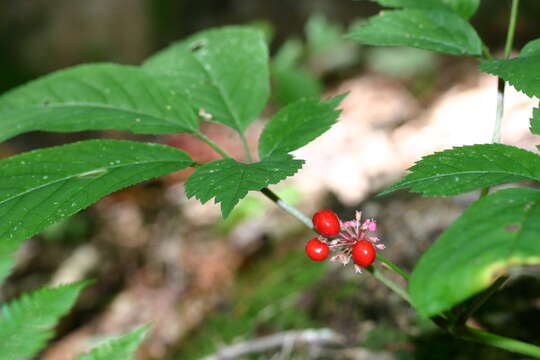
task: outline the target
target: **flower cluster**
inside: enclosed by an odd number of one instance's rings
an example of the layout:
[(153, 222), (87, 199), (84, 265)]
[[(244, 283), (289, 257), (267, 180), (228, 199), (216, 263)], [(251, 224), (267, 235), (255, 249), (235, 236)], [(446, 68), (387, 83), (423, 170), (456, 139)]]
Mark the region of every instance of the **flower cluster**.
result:
[[(356, 272), (361, 272), (361, 267), (366, 267), (371, 265), (375, 259), (376, 255), (376, 249), (384, 249), (385, 245), (381, 243), (378, 237), (372, 235), (377, 229), (377, 224), (375, 220), (371, 219), (361, 220), (361, 212), (357, 211), (354, 220), (341, 222), (335, 213), (329, 210), (319, 210), (313, 217), (313, 224), (315, 228), (322, 236), (310, 240), (306, 246), (306, 252), (309, 257), (314, 260), (319, 261), (325, 260), (331, 251), (337, 253), (331, 257), (331, 261), (340, 262), (344, 265), (349, 264), (352, 258)], [(325, 238), (332, 238), (331, 240)]]

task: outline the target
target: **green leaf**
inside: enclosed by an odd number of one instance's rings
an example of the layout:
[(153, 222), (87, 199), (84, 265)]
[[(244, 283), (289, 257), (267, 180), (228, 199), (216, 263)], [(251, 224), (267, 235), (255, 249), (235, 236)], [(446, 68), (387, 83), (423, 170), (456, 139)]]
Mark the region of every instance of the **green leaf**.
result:
[(302, 42), (299, 39), (293, 38), (286, 40), (276, 53), (272, 60), (272, 65), (274, 69), (290, 68), (298, 66), (304, 50)]
[(424, 0), (420, 1), (416, 0), (373, 0), (384, 6), (395, 7), (410, 8), (431, 9), (435, 8), (450, 9), (452, 10), (464, 18), (468, 19), (476, 12), (480, 4), (480, 0)]
[(413, 272), (409, 288), (414, 305), (419, 312), (426, 316), (432, 316), (449, 309), (490, 286), (499, 276), (507, 273), (510, 267), (522, 265), (540, 265), (540, 191), (529, 188), (512, 188), (499, 191), (485, 197), (470, 206), (439, 238), (420, 259)]
[(299, 67), (278, 67), (272, 70), (272, 74), (274, 82), (274, 100), (282, 105), (286, 105), (304, 98), (320, 98), (324, 87), (320, 80), (314, 75), (302, 67), (298, 66)]
[(413, 192), (421, 193), (425, 196), (449, 196), (471, 191), (482, 188), (495, 185), (528, 180), (540, 181), (540, 156), (536, 154), (517, 147), (500, 144), (483, 144), (455, 148), (436, 153), (425, 157), (409, 169), (412, 173), (405, 176), (403, 180), (384, 191), (380, 195), (386, 194), (401, 188), (409, 188)]
[(156, 75), (189, 100), (199, 114), (203, 114), (207, 119), (225, 124), (241, 132), (258, 116), (264, 107), (269, 95), (268, 51), (263, 32), (247, 27), (226, 27), (202, 32), (195, 35), (164, 50), (152, 57), (143, 65), (144, 69)]
[(521, 51), (518, 57), (510, 59), (491, 59), (483, 61), (480, 65), (480, 69), (485, 72), (498, 76), (508, 82), (516, 88), (531, 97), (540, 97), (540, 39), (536, 39), (528, 43)]
[(415, 47), (445, 53), (459, 55), (463, 54), (474, 55), (480, 55), (482, 51), (482, 42), (473, 27), (465, 20), (454, 12), (441, 8), (432, 9), (410, 9), (390, 11), (383, 11), (378, 15), (370, 18), (367, 24), (353, 30), (348, 36), (364, 44), (373, 45), (406, 46)]
[(94, 64), (79, 66), (56, 72), (9, 91), (0, 97), (0, 141), (4, 140), (25, 132), (38, 130), (70, 132), (86, 130), (108, 129), (127, 130), (136, 133), (154, 134), (152, 133), (198, 132), (198, 123), (192, 108), (172, 90), (166, 88), (153, 77), (137, 67), (109, 64)]
[(306, 38), (308, 47), (310, 52), (313, 53), (319, 52), (334, 48), (340, 45), (343, 41), (343, 28), (340, 24), (331, 22), (322, 14), (317, 14), (309, 17), (305, 27)]
[(29, 358), (36, 355), (53, 335), (53, 329), (60, 318), (67, 313), (74, 303), (80, 292), (88, 283), (83, 282), (51, 288), (43, 288), (28, 294), (23, 294), (20, 298), (2, 306), (0, 310), (0, 360), (17, 360)]
[(474, 15), (478, 9), (480, 5), (480, 0), (441, 0), (451, 8), (457, 13), (463, 17), (467, 19)]
[(12, 260), (11, 256), (22, 240), (34, 235), (53, 223), (69, 216), (88, 206), (104, 196), (125, 187), (178, 170), (191, 166), (193, 162), (187, 154), (182, 151), (161, 144), (111, 140), (92, 140), (61, 146), (38, 150), (11, 157), (0, 161), (0, 269), (6, 269)]
[(124, 335), (112, 338), (100, 345), (89, 353), (78, 357), (74, 360), (116, 360), (114, 359), (123, 360), (134, 359), (135, 353), (139, 345), (143, 340), (148, 330), (148, 326), (142, 326)]
[(223, 217), (226, 218), (238, 201), (246, 196), (249, 191), (255, 191), (260, 190), (271, 184), (275, 184), (289, 176), (294, 175), (302, 166), (304, 162), (301, 160), (295, 160), (289, 155), (283, 155), (265, 159), (256, 163), (247, 164), (238, 162), (233, 159), (226, 159), (215, 161), (205, 164), (197, 169), (188, 179), (185, 184), (185, 190), (188, 197), (195, 197), (203, 203), (215, 197), (215, 203), (221, 203), (221, 209)]
[(531, 119), (531, 131), (533, 134), (540, 135), (540, 107), (538, 107), (533, 110), (533, 116)]
[(268, 158), (276, 154), (286, 154), (305, 145), (319, 136), (329, 129), (336, 121), (341, 111), (335, 109), (347, 94), (343, 94), (321, 103), (316, 99), (304, 99), (288, 105), (275, 114), (265, 127), (259, 139), (259, 154), (261, 159)]

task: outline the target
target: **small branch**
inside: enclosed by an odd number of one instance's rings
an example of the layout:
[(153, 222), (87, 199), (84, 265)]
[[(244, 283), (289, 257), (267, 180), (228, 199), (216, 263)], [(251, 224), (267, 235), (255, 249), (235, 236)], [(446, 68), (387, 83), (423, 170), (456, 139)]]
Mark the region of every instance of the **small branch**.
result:
[(465, 340), (476, 342), (506, 350), (511, 352), (518, 353), (523, 355), (532, 356), (536, 358), (540, 358), (540, 347), (514, 339), (508, 338), (483, 331), (467, 327), (461, 329), (460, 332), (454, 332), (455, 335)]
[(400, 275), (407, 280), (409, 280), (410, 276), (410, 275), (394, 263), (388, 259), (377, 253), (377, 259), (381, 262), (387, 266), (392, 270)]
[(378, 280), (380, 281), (407, 302), (412, 305), (411, 299), (407, 291), (387, 277), (381, 272), (377, 268), (370, 266), (365, 269)]
[(237, 359), (242, 356), (255, 353), (259, 353), (279, 348), (301, 344), (315, 345), (332, 344), (341, 344), (344, 340), (342, 336), (335, 332), (329, 329), (306, 329), (295, 331), (287, 331), (268, 336), (262, 337), (249, 341), (244, 342), (226, 347), (219, 350), (214, 354), (203, 358), (200, 360), (230, 360)]
[(227, 152), (207, 137), (202, 133), (196, 133), (195, 136), (200, 139), (208, 145), (215, 151), (225, 158), (232, 158)]
[(506, 40), (504, 52), (504, 58), (508, 58), (510, 54), (512, 49), (515, 31), (517, 19), (518, 10), (519, 6), (519, 0), (513, 0), (512, 5), (509, 24)]
[(287, 203), (278, 197), (279, 196), (266, 187), (259, 191), (261, 191), (264, 195), (288, 213), (296, 218), (305, 225), (305, 226), (314, 231), (312, 220), (295, 207)]
[(251, 163), (253, 160), (249, 147), (249, 144), (243, 132), (239, 131), (239, 136), (241, 140), (242, 145), (245, 156), (245, 159), (246, 161)]

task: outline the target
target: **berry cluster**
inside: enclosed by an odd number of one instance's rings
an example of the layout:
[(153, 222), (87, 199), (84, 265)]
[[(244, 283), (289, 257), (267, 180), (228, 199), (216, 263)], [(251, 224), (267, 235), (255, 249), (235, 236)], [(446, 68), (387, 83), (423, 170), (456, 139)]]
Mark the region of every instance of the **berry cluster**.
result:
[[(330, 250), (337, 250), (337, 254), (331, 258), (331, 261), (339, 261), (345, 265), (350, 262), (351, 256), (355, 264), (355, 270), (361, 273), (361, 268), (370, 266), (376, 258), (376, 249), (384, 249), (385, 245), (378, 243), (379, 239), (374, 236), (370, 236), (369, 233), (375, 232), (377, 226), (375, 221), (370, 218), (361, 223), (361, 213), (357, 211), (355, 220), (341, 222), (337, 215), (331, 210), (320, 210), (314, 214), (312, 219), (315, 230), (321, 235), (308, 241), (305, 248), (306, 253), (311, 260), (318, 261), (323, 261), (329, 256)], [(329, 240), (325, 238), (333, 238), (335, 239)]]

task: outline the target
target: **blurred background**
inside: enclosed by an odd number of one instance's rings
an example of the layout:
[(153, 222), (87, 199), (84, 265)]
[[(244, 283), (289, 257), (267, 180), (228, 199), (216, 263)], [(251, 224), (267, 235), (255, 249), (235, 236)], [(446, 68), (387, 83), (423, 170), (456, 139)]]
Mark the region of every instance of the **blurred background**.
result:
[[(223, 354), (232, 354), (233, 359), (523, 359), (505, 352), (452, 339), (441, 332), (368, 274), (357, 275), (350, 266), (309, 262), (302, 249), (312, 233), (265, 198), (253, 193), (242, 201), (226, 221), (220, 218), (219, 207), (185, 198), (182, 183), (189, 173), (182, 172), (116, 192), (88, 209), (26, 241), (18, 255), (18, 265), (0, 294), (5, 301), (39, 286), (92, 278), (97, 281), (84, 292), (73, 311), (59, 325), (56, 338), (39, 358), (47, 360), (71, 359), (103, 338), (145, 322), (153, 322), (152, 331), (138, 353), (138, 359), (224, 359)], [(82, 63), (111, 62), (137, 65), (154, 52), (199, 30), (231, 24), (248, 24), (265, 30), (271, 48), (272, 98), (263, 115), (248, 129), (252, 147), (266, 120), (281, 106), (305, 96), (332, 96), (349, 90), (338, 125), (294, 155), (308, 161), (300, 173), (272, 189), (309, 215), (321, 208), (332, 208), (343, 220), (352, 219), (357, 209), (379, 221), (378, 235), (387, 246), (384, 255), (410, 271), (420, 255), (478, 194), (468, 194), (452, 198), (425, 199), (403, 191), (378, 198), (374, 195), (400, 177), (420, 156), (457, 145), (490, 142), (495, 110), (496, 79), (478, 71), (475, 59), (438, 55), (414, 49), (363, 47), (344, 38), (349, 28), (380, 11), (380, 6), (366, 1), (334, 0), (257, 1), (245, 0), (91, 0), (1, 0), (0, 11), (0, 93), (49, 72)], [(540, 345), (540, 284), (537, 277), (524, 276), (512, 281), (472, 318), (471, 325)], [(108, 131), (64, 134), (30, 133), (0, 145), (0, 157), (36, 148), (96, 137), (126, 138), (161, 142), (187, 150), (198, 161), (214, 160), (217, 156), (196, 140), (181, 134), (155, 137)], [(539, 102), (508, 88), (502, 141), (533, 150), (538, 142), (527, 130), (532, 107)], [(500, 56), (505, 37), (510, 0), (485, 0), (472, 22), (493, 53)], [(523, 0), (514, 44), (516, 49), (540, 35), (540, 1)], [(232, 133), (220, 125), (204, 123), (205, 133), (235, 155), (242, 153)]]

